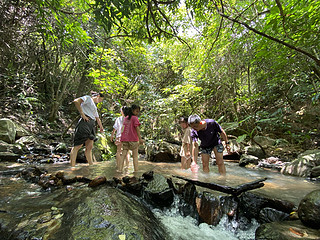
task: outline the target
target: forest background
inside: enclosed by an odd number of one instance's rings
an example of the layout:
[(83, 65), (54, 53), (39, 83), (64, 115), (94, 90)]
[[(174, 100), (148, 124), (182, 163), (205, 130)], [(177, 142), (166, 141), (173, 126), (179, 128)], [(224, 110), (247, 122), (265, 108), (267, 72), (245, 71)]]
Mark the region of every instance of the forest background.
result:
[(72, 102), (76, 97), (88, 94), (92, 90), (105, 92), (105, 101), (98, 106), (102, 121), (107, 132), (111, 133), (115, 118), (119, 116), (120, 107), (134, 103), (141, 106), (142, 135), (146, 139), (164, 139), (175, 142), (178, 130), (177, 119), (183, 115), (198, 114), (203, 118), (214, 118), (225, 128), (231, 125), (237, 129), (239, 139), (251, 138), (256, 134), (285, 139), (306, 149), (319, 146), (320, 106), (320, 1), (292, 0), (184, 0), (71, 0), (0, 0), (0, 115), (22, 123), (33, 133), (64, 132), (70, 128), (79, 115)]

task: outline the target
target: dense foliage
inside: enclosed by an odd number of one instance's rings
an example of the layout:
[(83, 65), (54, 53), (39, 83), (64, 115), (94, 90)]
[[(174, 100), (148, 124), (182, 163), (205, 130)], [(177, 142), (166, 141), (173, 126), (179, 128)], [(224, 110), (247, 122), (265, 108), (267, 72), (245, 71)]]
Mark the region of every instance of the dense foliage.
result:
[(175, 140), (177, 129), (176, 118), (196, 112), (204, 118), (214, 118), (222, 124), (233, 122), (238, 123), (241, 133), (251, 137), (257, 133), (287, 138), (294, 142), (310, 144), (310, 139), (319, 134), (320, 98), (320, 2), (315, 0), (306, 1), (290, 0), (263, 1), (247, 0), (241, 1), (227, 0), (223, 1), (209, 0), (168, 0), (164, 1), (150, 0), (78, 0), (74, 1), (58, 0), (40, 0), (28, 1), (0, 0), (0, 50), (1, 116), (8, 116), (13, 107), (21, 110), (15, 114), (28, 113), (25, 122), (37, 122), (44, 126), (62, 125), (62, 119), (72, 119), (78, 115), (70, 103), (74, 98), (88, 93), (93, 90), (106, 92), (107, 98), (99, 107), (105, 127), (110, 130), (121, 106), (136, 103), (143, 107), (141, 116), (143, 136), (149, 139), (160, 139)]

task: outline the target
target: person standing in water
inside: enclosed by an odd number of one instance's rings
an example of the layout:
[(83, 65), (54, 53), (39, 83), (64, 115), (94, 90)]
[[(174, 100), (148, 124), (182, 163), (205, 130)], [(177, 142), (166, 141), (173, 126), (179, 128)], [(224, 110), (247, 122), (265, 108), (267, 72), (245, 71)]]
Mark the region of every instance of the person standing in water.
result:
[[(127, 107), (125, 106), (123, 106), (120, 111), (121, 112), (121, 116), (117, 118), (113, 126), (113, 130), (111, 136), (111, 143), (112, 141), (113, 143), (115, 131), (116, 132), (115, 145), (117, 146), (116, 159), (117, 170), (120, 170), (120, 166), (122, 149), (122, 142), (120, 141), (122, 128), (123, 128), (123, 123), (125, 116), (124, 112), (126, 111)], [(126, 159), (126, 167), (130, 166), (129, 165), (129, 162), (130, 154), (128, 151)]]
[(181, 163), (181, 169), (186, 169), (190, 168), (192, 159), (192, 154), (191, 156), (192, 150), (192, 146), (193, 146), (192, 142), (191, 133), (191, 129), (188, 124), (188, 118), (186, 117), (180, 117), (179, 122), (180, 125), (183, 131), (182, 144), (181, 151), (180, 149)]
[(227, 151), (230, 152), (230, 147), (227, 135), (220, 125), (216, 121), (212, 119), (206, 119), (202, 120), (198, 115), (192, 115), (188, 117), (188, 122), (191, 128), (192, 128), (191, 135), (194, 144), (193, 159), (197, 158), (198, 152), (198, 144), (196, 143), (198, 139), (201, 141), (200, 146), (200, 151), (203, 167), (203, 171), (209, 173), (209, 162), (210, 156), (213, 150), (216, 158), (216, 162), (218, 166), (219, 173), (222, 175), (226, 175), (226, 169), (224, 164), (223, 155), (224, 146), (223, 145), (221, 139), (225, 141)]
[(100, 132), (104, 131), (97, 109), (96, 104), (102, 102), (105, 96), (101, 93), (97, 93), (93, 92), (91, 97), (88, 95), (77, 98), (73, 101), (76, 107), (80, 114), (81, 118), (78, 123), (75, 129), (74, 140), (74, 145), (70, 153), (70, 158), (71, 166), (74, 167), (76, 163), (77, 154), (81, 147), (85, 144), (85, 156), (90, 166), (93, 164), (92, 155), (92, 150), (94, 141), (96, 137), (96, 122), (100, 128)]
[(122, 156), (120, 164), (120, 167), (118, 171), (122, 172), (124, 163), (124, 160), (129, 150), (131, 150), (132, 154), (134, 170), (136, 173), (138, 170), (138, 152), (139, 144), (143, 144), (143, 141), (140, 134), (140, 130), (139, 126), (141, 125), (139, 121), (138, 116), (140, 112), (140, 107), (136, 105), (132, 105), (128, 112), (128, 116), (125, 117), (123, 125), (123, 130), (121, 134), (122, 149)]

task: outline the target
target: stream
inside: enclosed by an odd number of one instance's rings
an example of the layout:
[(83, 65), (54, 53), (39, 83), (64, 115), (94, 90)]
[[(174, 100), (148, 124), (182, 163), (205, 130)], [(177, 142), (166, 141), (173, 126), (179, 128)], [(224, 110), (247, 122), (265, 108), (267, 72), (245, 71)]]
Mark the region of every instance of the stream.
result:
[[(142, 160), (139, 160), (139, 171), (134, 173), (132, 161), (124, 174), (117, 173), (114, 161), (96, 163), (91, 166), (84, 164), (79, 164), (72, 169), (69, 164), (42, 164), (37, 167), (46, 169), (50, 174), (60, 171), (64, 171), (66, 178), (71, 178), (77, 176), (83, 176), (92, 179), (98, 176), (104, 176), (108, 179), (115, 177), (119, 178), (126, 175), (140, 177), (144, 172), (151, 171), (170, 177), (176, 175), (195, 180), (206, 182), (214, 182), (222, 185), (235, 186), (263, 178), (267, 178), (264, 187), (251, 191), (260, 193), (273, 198), (289, 201), (298, 206), (300, 201), (305, 195), (314, 190), (319, 189), (320, 183), (308, 181), (302, 178), (289, 176), (285, 176), (275, 171), (259, 169), (251, 169), (239, 167), (237, 163), (230, 162), (226, 162), (227, 174), (226, 178), (220, 177), (217, 170), (217, 166), (210, 166), (210, 174), (204, 174), (200, 167), (199, 171), (195, 173), (190, 170), (180, 170), (180, 163), (155, 163)], [(153, 212), (156, 216), (162, 222), (172, 239), (182, 240), (193, 239), (254, 239), (255, 233), (258, 223), (252, 222), (246, 231), (235, 230), (232, 225), (237, 223), (227, 223), (227, 219), (223, 218), (217, 226), (213, 226), (203, 223), (198, 225), (195, 219), (188, 217), (182, 217), (178, 212), (178, 206), (174, 206), (168, 209), (153, 209)], [(11, 211), (18, 215), (21, 214), (31, 214), (41, 208), (45, 209), (55, 205), (57, 201), (61, 201), (63, 197), (45, 192), (37, 185), (28, 183), (24, 179), (9, 177), (0, 173), (0, 227), (2, 220), (1, 213)], [(27, 164), (9, 163), (0, 163), (0, 172), (8, 172), (26, 168)], [(213, 191), (199, 187), (197, 187), (197, 191)], [(43, 199), (39, 202), (31, 203), (37, 199)], [(19, 205), (19, 211), (14, 207)], [(223, 195), (223, 193), (214, 193), (218, 195)], [(82, 188), (87, 188), (85, 184)], [(177, 204), (176, 200), (173, 205)]]

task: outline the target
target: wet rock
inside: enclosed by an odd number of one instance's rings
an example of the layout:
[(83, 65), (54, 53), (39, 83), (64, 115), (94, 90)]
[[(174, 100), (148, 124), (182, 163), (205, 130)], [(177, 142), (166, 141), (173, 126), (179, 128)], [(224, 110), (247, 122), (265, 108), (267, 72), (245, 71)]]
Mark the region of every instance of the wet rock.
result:
[(254, 136), (253, 140), (258, 143), (264, 148), (268, 148), (270, 146), (276, 145), (276, 140), (269, 137), (264, 136), (260, 136), (256, 135), (258, 136)]
[(37, 144), (37, 139), (33, 136), (24, 136), (20, 138), (16, 141), (16, 143), (24, 145), (35, 144)]
[(255, 145), (251, 146), (246, 146), (244, 150), (244, 153), (247, 155), (251, 155), (256, 157), (260, 159), (262, 159), (266, 156), (265, 155), (263, 151), (259, 146)]
[(243, 154), (240, 159), (239, 166), (244, 167), (249, 164), (251, 163), (257, 165), (258, 163), (259, 158), (255, 156), (251, 155)]
[(44, 158), (46, 159), (41, 159), (40, 162), (41, 164), (48, 163), (54, 163), (55, 162), (54, 159), (50, 158)]
[(169, 185), (166, 178), (161, 175), (157, 174), (153, 174), (153, 180), (149, 181), (147, 185), (144, 190), (144, 197), (146, 200), (151, 202), (151, 203), (160, 207), (166, 207), (170, 206), (173, 202), (174, 194), (173, 190)]
[(229, 219), (236, 218), (238, 214), (237, 215), (238, 210), (238, 206), (239, 204), (236, 198), (232, 196), (222, 196), (221, 198), (220, 196), (221, 210), (222, 214), (226, 214), (229, 218)]
[(258, 217), (260, 223), (265, 223), (276, 222), (281, 221), (290, 220), (290, 215), (289, 213), (285, 213), (272, 208), (264, 208), (260, 211), (259, 215), (259, 219)]
[(260, 212), (263, 208), (272, 208), (279, 211), (286, 213), (288, 213), (292, 212), (295, 207), (295, 205), (294, 204), (289, 202), (263, 196), (264, 195), (257, 195), (250, 192), (244, 192), (239, 198), (239, 208), (240, 208), (242, 212), (241, 213), (249, 219), (256, 218), (259, 222), (259, 218)]
[(72, 218), (68, 220), (66, 228), (70, 229), (70, 236), (64, 236), (64, 238), (68, 237), (68, 239), (91, 239), (93, 235), (95, 239), (150, 239), (157, 240), (170, 239), (161, 223), (153, 214), (152, 212), (139, 202), (127, 196), (117, 189), (109, 188), (100, 188), (95, 191), (91, 192), (86, 198), (82, 198), (81, 202), (75, 210), (73, 210)]
[(68, 150), (66, 144), (64, 143), (60, 143), (54, 148), (54, 152), (59, 153), (67, 153)]
[(23, 126), (16, 122), (14, 122), (14, 123), (16, 130), (16, 139), (18, 139), (25, 136), (29, 136), (31, 135)]
[(146, 180), (149, 181), (153, 179), (154, 172), (152, 171), (147, 172), (143, 173), (142, 177)]
[(298, 212), (300, 220), (307, 226), (313, 228), (320, 229), (320, 190), (315, 190), (305, 196), (301, 201), (299, 205)]
[(276, 157), (269, 157), (265, 159), (264, 159), (258, 163), (258, 167), (264, 168), (275, 169), (279, 171), (281, 171), (282, 167), (286, 164), (278, 158)]
[(0, 119), (0, 140), (4, 141), (8, 143), (14, 143), (15, 141), (16, 133), (16, 129), (14, 123), (14, 122), (7, 118), (4, 118)]
[(26, 149), (24, 149), (22, 145), (18, 144), (10, 144), (5, 142), (1, 140), (0, 141), (0, 152), (9, 152), (22, 155)]
[(124, 181), (122, 186), (121, 184), (119, 188), (124, 191), (130, 193), (139, 197), (141, 197), (143, 194), (143, 189), (144, 183), (140, 181), (138, 181), (135, 177), (131, 177), (133, 178), (127, 179)]
[(48, 146), (44, 144), (38, 144), (36, 145), (30, 149), (33, 153), (38, 154), (51, 154), (51, 148)]
[(256, 229), (255, 238), (257, 240), (277, 240), (275, 239), (284, 240), (295, 240), (302, 239), (307, 240), (316, 239), (318, 240), (320, 237), (320, 231), (318, 230), (312, 229), (305, 226), (299, 220), (297, 221), (293, 221), (275, 222), (263, 224)]
[(308, 150), (301, 154), (293, 161), (285, 164), (281, 171), (281, 173), (291, 175), (297, 176), (304, 177), (310, 176), (311, 170), (315, 167), (320, 165), (320, 152), (319, 148), (314, 150)]
[(105, 183), (106, 183), (106, 177), (102, 176), (100, 176), (95, 178), (87, 185), (90, 187), (96, 187)]
[(201, 194), (197, 200), (197, 207), (200, 219), (200, 222), (204, 222), (210, 225), (217, 225), (219, 222), (221, 218), (221, 214), (220, 203), (219, 199), (207, 192), (203, 192), (203, 194)]
[(18, 158), (19, 160), (20, 155), (10, 152), (0, 152), (0, 161), (8, 161), (15, 162)]
[(156, 142), (157, 141), (154, 141), (150, 142), (146, 142), (146, 157), (148, 161), (157, 162), (180, 162), (181, 158), (179, 154), (180, 152), (181, 146), (176, 144), (169, 143), (164, 141), (160, 141)]
[(320, 177), (320, 166), (315, 166), (317, 167), (313, 167), (311, 170), (310, 175), (311, 178), (315, 178)]
[(182, 197), (182, 201), (180, 201), (179, 210), (182, 216), (190, 216), (194, 218), (195, 219), (199, 220), (199, 216), (197, 208), (196, 201), (198, 194), (194, 185), (194, 184), (187, 182), (188, 183), (184, 184), (178, 192)]

